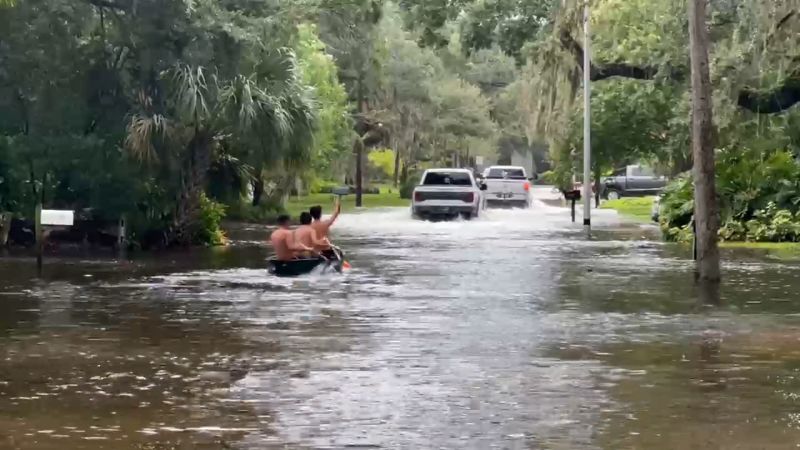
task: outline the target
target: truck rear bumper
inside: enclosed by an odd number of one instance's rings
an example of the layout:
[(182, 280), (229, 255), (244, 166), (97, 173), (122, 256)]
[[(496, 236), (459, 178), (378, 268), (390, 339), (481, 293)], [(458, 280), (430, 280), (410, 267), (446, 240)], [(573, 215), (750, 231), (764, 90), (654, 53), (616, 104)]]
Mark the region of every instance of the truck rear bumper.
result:
[(415, 205), (411, 208), (414, 214), (420, 216), (442, 216), (464, 214), (473, 214), (478, 208), (474, 205), (457, 205)]
[(487, 206), (525, 207), (529, 205), (531, 199), (526, 195), (513, 195), (501, 197), (497, 197), (496, 195), (490, 195), (486, 197)]

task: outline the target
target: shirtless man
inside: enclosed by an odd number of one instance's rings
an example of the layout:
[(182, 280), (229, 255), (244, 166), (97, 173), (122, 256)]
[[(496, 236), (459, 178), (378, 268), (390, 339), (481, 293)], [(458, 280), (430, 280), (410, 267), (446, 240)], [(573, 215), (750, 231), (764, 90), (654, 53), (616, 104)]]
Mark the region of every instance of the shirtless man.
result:
[(324, 243), (316, 248), (322, 251), (331, 250), (332, 245), (329, 239), (329, 232), (330, 228), (337, 219), (341, 210), (341, 205), (338, 200), (334, 210), (334, 214), (327, 220), (321, 220), (322, 210), (321, 206), (317, 205), (310, 208), (310, 214), (315, 221), (310, 225), (316, 231), (317, 237)]
[(305, 246), (296, 241), (293, 231), (289, 229), (289, 223), (290, 219), (288, 215), (280, 215), (277, 221), (279, 228), (272, 232), (270, 239), (273, 247), (276, 253), (277, 260), (282, 261), (286, 261), (294, 259), (297, 254), (303, 252), (312, 250), (311, 246)]
[(300, 220), (301, 226), (295, 230), (295, 238), (298, 243), (310, 250), (303, 253), (304, 256), (309, 257), (313, 254), (319, 254), (318, 248), (320, 248), (325, 245), (327, 240), (320, 239), (316, 231), (311, 225), (312, 221), (312, 215), (308, 212), (303, 212), (300, 216)]

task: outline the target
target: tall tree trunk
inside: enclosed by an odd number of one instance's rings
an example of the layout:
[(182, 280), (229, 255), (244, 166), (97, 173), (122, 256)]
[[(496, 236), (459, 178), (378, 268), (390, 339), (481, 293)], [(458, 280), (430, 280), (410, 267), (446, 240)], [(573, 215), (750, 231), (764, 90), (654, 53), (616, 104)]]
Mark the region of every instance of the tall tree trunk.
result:
[(197, 130), (188, 145), (188, 153), (182, 169), (182, 179), (176, 207), (176, 211), (172, 234), (172, 243), (183, 245), (193, 244), (200, 224), (199, 219), (201, 208), (201, 198), (204, 193), (208, 174), (211, 164), (211, 157), (213, 141), (210, 133), (205, 130)]
[(719, 218), (715, 186), (715, 172), (712, 113), (712, 91), (710, 79), (709, 58), (710, 37), (707, 22), (707, 0), (689, 0), (689, 25), (691, 57), (692, 111), (692, 145), (694, 162), (695, 214), (697, 249), (697, 263), (696, 268), (698, 279), (706, 281), (718, 281), (720, 277), (720, 267), (718, 241)]
[(264, 179), (263, 181), (263, 176), (260, 174), (257, 176), (253, 185), (253, 191), (252, 206), (256, 207), (260, 206), (263, 197), (265, 186)]
[(400, 163), (401, 159), (400, 154), (400, 146), (396, 146), (395, 153), (394, 169), (393, 182), (395, 188), (398, 187), (399, 182), (400, 168)]
[(399, 138), (395, 139), (396, 144), (395, 147), (394, 175), (393, 179), (394, 187), (398, 187), (399, 183), (400, 173), (401, 149), (405, 146), (406, 140), (407, 116), (406, 112), (403, 109), (400, 114), (400, 130), (396, 134), (404, 137), (401, 139)]

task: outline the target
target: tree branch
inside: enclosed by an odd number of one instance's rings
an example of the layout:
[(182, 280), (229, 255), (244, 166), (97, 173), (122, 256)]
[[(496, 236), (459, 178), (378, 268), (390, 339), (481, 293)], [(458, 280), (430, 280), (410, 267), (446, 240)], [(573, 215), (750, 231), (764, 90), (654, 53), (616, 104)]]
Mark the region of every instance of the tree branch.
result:
[[(738, 106), (753, 112), (763, 114), (772, 114), (784, 111), (800, 102), (800, 67), (794, 73), (785, 79), (781, 85), (771, 89), (761, 90), (751, 87), (745, 87), (738, 93), (737, 102)], [(591, 81), (599, 81), (614, 77), (619, 77), (642, 80), (653, 80), (659, 73), (658, 68), (650, 66), (637, 66), (624, 63), (611, 63), (600, 66), (591, 64)], [(562, 31), (560, 38), (562, 46), (573, 55), (579, 67), (583, 68), (583, 47), (566, 31)], [(674, 81), (682, 81), (686, 79), (687, 74), (685, 70), (678, 68), (672, 68), (665, 75), (667, 79)], [(775, 30), (779, 29), (798, 13), (793, 10), (783, 17), (776, 26)], [(800, 64), (798, 59), (794, 64)]]
[(767, 114), (779, 113), (788, 109), (800, 102), (800, 73), (795, 73), (784, 80), (782, 84), (774, 88), (765, 90), (761, 90), (750, 87), (746, 87), (741, 90), (738, 95), (737, 102), (738, 106), (756, 113)]
[[(659, 72), (658, 67), (650, 66), (637, 66), (624, 63), (610, 63), (602, 66), (598, 66), (592, 63), (590, 69), (591, 73), (590, 78), (593, 81), (599, 81), (614, 77), (619, 77), (643, 80), (653, 80)], [(562, 30), (560, 37), (560, 41), (563, 47), (573, 55), (579, 67), (583, 68), (584, 49), (571, 35), (568, 31)], [(684, 79), (686, 74), (681, 71), (674, 71), (673, 73), (667, 74), (669, 78), (677, 80)]]
[(106, 8), (126, 11), (128, 8), (124, 5), (108, 0), (85, 0), (89, 3), (99, 8)]

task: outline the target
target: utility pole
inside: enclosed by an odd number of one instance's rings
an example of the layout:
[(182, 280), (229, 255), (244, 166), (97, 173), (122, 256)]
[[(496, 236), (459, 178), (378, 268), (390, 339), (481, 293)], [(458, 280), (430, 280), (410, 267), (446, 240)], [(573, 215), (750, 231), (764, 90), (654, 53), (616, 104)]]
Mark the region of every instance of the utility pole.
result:
[[(363, 136), (361, 136), (359, 131), (357, 131), (354, 144), (355, 148), (356, 164), (355, 170), (356, 184), (355, 190), (356, 188), (355, 206), (359, 208), (362, 207), (363, 183), (363, 174), (362, 172), (364, 147)], [(365, 116), (366, 110), (364, 97), (363, 78), (364, 78), (363, 73), (360, 72), (357, 81), (357, 96), (359, 120), (366, 122), (366, 118)]]
[(590, 23), (590, 11), (589, 0), (586, 0), (584, 6), (584, 56), (583, 60), (584, 106), (584, 137), (583, 174), (583, 187), (584, 215), (583, 224), (588, 237), (591, 235), (591, 204), (592, 194), (591, 171), (591, 46)]
[(716, 282), (720, 280), (720, 261), (718, 245), (718, 236), (719, 222), (715, 183), (715, 161), (713, 135), (713, 127), (712, 90), (710, 78), (709, 57), (710, 38), (707, 22), (707, 0), (688, 0), (691, 65), (692, 103), (692, 144), (694, 163), (693, 167), (696, 238), (697, 257), (696, 272), (699, 280)]

